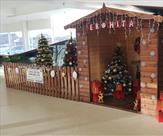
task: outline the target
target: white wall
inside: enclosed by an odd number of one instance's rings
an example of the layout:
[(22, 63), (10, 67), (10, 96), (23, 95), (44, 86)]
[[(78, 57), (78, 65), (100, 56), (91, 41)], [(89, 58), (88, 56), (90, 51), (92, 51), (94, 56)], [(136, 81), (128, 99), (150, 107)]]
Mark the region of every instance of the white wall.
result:
[(32, 30), (41, 29), (46, 29), (51, 28), (51, 23), (50, 18), (48, 19), (42, 19), (38, 20), (28, 21), (27, 28), (28, 26), (28, 30)]
[(5, 24), (1, 25), (0, 33), (1, 31), (1, 33), (6, 32), (12, 32), (21, 31), (22, 29), (22, 27), (21, 22), (17, 22), (19, 23)]
[(43, 19), (35, 20), (25, 21), (21, 21), (16, 23), (4, 24), (2, 25), (0, 30), (1, 34), (3, 32), (10, 32), (23, 31), (23, 29), (24, 25), (22, 24), (26, 23), (27, 30), (31, 30), (42, 29), (46, 29), (51, 28), (51, 25), (50, 18), (48, 19)]

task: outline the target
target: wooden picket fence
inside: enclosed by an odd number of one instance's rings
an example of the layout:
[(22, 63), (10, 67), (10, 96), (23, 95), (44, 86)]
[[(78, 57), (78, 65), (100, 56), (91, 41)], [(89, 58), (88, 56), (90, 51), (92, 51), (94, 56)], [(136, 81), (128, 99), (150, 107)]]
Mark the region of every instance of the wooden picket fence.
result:
[[(44, 95), (50, 96), (63, 98), (67, 99), (74, 100), (78, 101), (80, 97), (79, 88), (79, 83), (78, 78), (76, 79), (73, 78), (72, 73), (75, 71), (77, 71), (77, 67), (62, 67), (64, 68), (54, 66), (48, 67), (41, 67), (42, 71), (43, 71), (43, 77), (44, 81), (42, 85), (42, 83), (38, 83), (32, 82), (27, 81), (27, 77), (26, 72), (27, 72), (27, 68), (36, 68), (40, 69), (40, 68), (30, 64), (10, 63), (4, 63), (4, 71), (5, 75), (6, 85), (8, 88), (12, 88), (16, 89), (23, 90), (30, 92), (39, 94)], [(55, 71), (55, 76), (51, 76), (51, 72), (52, 70)]]

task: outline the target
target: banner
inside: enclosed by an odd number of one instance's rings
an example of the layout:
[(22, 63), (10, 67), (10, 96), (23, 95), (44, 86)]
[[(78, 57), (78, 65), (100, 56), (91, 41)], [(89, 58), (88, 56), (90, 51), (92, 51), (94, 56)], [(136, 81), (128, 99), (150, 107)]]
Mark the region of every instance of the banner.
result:
[(43, 73), (41, 69), (28, 68), (27, 71), (27, 81), (32, 82), (39, 83), (43, 84), (44, 80), (43, 79)]

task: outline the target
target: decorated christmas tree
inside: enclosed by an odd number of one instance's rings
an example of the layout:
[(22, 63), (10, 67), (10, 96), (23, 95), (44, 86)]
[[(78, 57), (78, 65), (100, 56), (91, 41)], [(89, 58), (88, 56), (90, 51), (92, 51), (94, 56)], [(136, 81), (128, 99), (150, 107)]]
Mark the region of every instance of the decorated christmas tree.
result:
[(41, 36), (38, 42), (38, 46), (36, 59), (35, 63), (36, 61), (36, 65), (41, 66), (49, 66), (53, 64), (53, 58), (52, 60), (53, 55), (52, 50), (51, 51), (49, 44), (48, 46), (48, 42), (46, 38), (41, 34)]
[(77, 52), (76, 45), (75, 41), (71, 38), (73, 37), (71, 37), (66, 46), (65, 57), (64, 58), (64, 62), (63, 66), (76, 66), (77, 64)]
[(104, 94), (107, 95), (113, 95), (114, 92), (117, 84), (121, 84), (123, 86), (123, 90), (124, 94), (129, 94), (127, 93), (131, 92), (132, 83), (132, 79), (128, 71), (126, 66), (123, 62), (123, 52), (121, 47), (116, 47), (114, 53), (110, 66), (109, 64), (107, 69), (104, 73), (103, 78), (102, 76), (102, 80), (104, 87)]

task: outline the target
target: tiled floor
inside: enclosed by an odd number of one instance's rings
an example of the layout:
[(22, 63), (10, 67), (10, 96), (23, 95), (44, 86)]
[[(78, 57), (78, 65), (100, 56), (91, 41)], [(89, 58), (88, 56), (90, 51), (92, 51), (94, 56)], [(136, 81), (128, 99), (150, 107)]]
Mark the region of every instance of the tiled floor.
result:
[(43, 96), (26, 92), (16, 90), (12, 89), (6, 89), (3, 77), (1, 75), (0, 82), (0, 135), (3, 136), (9, 135), (12, 136), (29, 136), (34, 135), (41, 136), (68, 135), (104, 135), (112, 135), (110, 136), (119, 135), (130, 136), (135, 135), (158, 136), (163, 136), (163, 124), (159, 124), (154, 118), (148, 116), (142, 115), (105, 107), (84, 103), (65, 100), (51, 97)]

